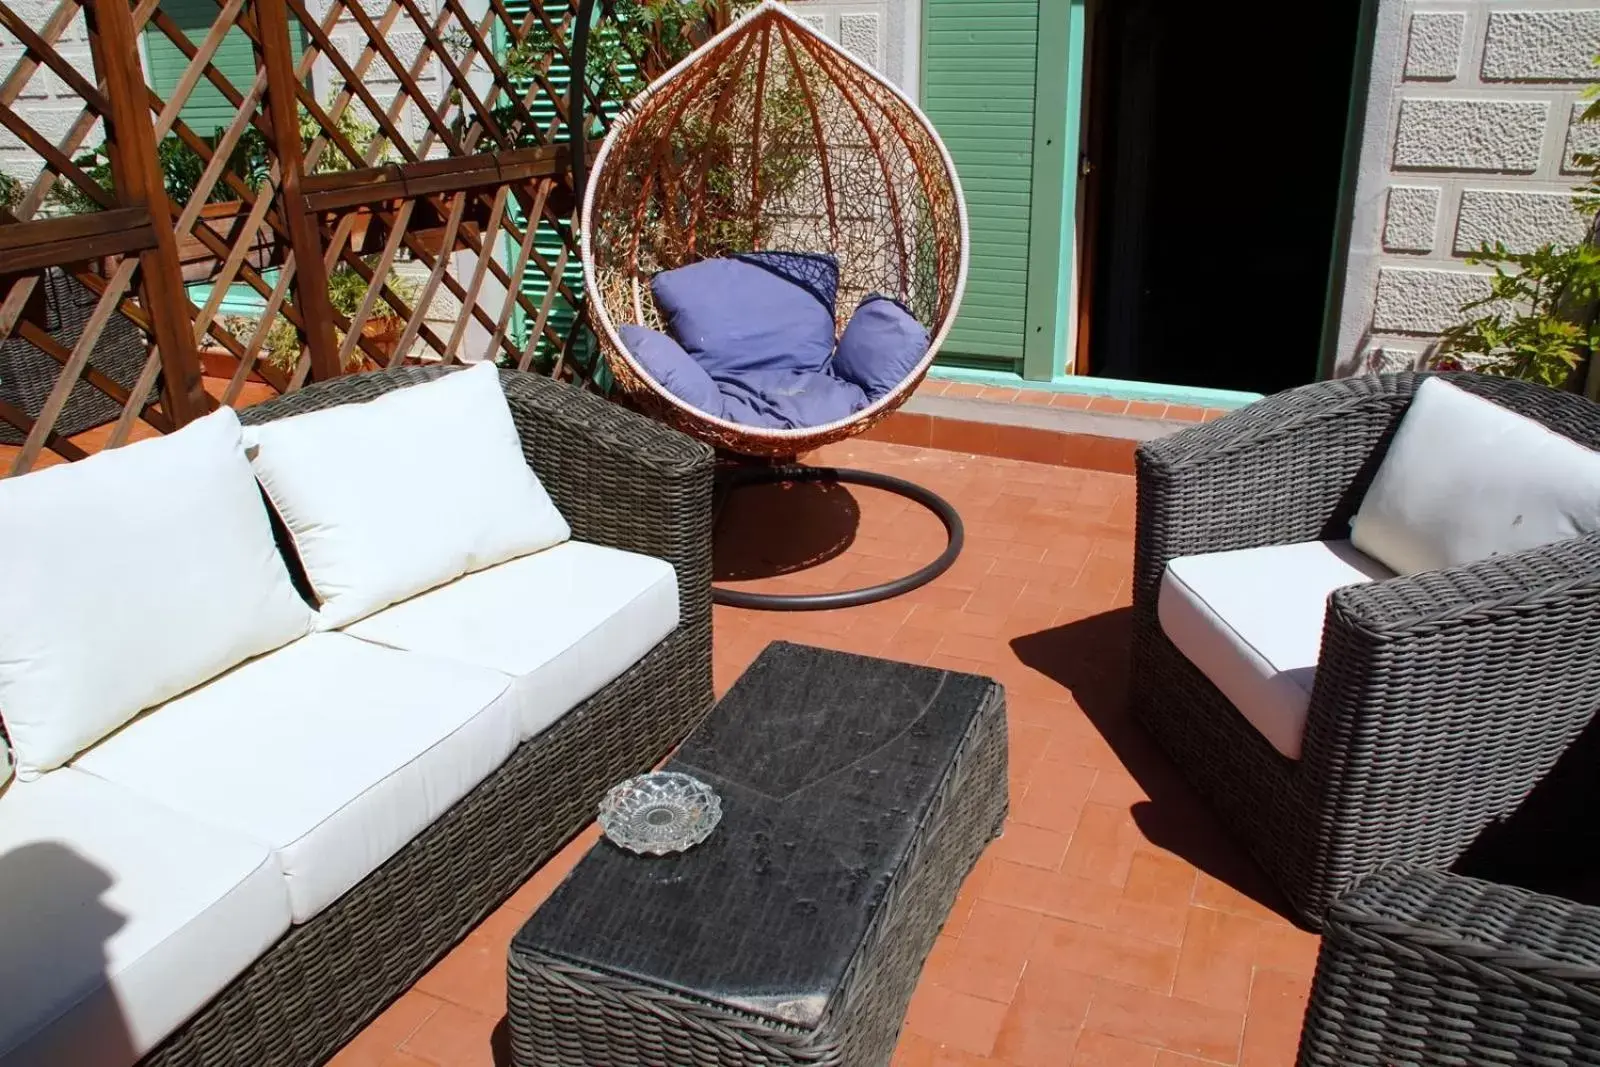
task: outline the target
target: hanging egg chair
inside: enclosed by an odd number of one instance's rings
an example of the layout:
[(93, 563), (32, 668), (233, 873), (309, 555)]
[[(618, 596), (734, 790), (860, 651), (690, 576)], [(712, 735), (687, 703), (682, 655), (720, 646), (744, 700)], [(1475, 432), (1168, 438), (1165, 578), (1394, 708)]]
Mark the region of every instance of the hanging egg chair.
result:
[[(729, 454), (783, 460), (863, 432), (903, 404), (922, 380), (955, 319), (965, 283), (968, 258), (966, 211), (953, 161), (927, 117), (902, 93), (775, 0), (765, 0), (652, 83), (614, 119), (585, 182), (581, 151), (573, 151), (574, 176), (582, 195), (581, 250), (590, 321), (616, 384), (637, 408)], [(829, 275), (811, 288), (827, 297), (833, 337), (824, 336), (824, 359), (858, 308), (883, 296), (914, 321), (926, 350), (899, 353), (892, 380), (859, 397), (855, 408), (817, 424), (757, 426), (692, 402), (652, 372), (624, 338), (632, 328), (660, 334), (678, 325), (660, 299), (657, 277), (712, 260), (753, 260), (763, 256), (825, 266)], [(946, 555), (913, 576), (862, 592), (775, 602), (776, 598), (719, 592), (719, 600), (763, 607), (832, 607), (883, 599), (930, 580), (953, 562), (961, 543), (960, 520), (947, 503), (922, 488), (887, 476), (801, 467), (752, 465), (741, 480), (832, 480), (866, 482), (913, 497), (936, 512), (952, 535)], [(575, 78), (572, 105), (582, 114)]]

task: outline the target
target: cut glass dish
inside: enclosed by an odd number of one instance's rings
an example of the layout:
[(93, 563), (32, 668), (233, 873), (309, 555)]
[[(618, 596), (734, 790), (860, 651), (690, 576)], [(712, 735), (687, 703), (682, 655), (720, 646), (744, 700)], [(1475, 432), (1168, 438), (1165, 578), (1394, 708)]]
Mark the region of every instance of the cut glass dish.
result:
[(620, 847), (639, 854), (664, 855), (685, 851), (704, 841), (719, 822), (721, 815), (721, 800), (709, 786), (689, 775), (673, 772), (653, 772), (621, 782), (610, 790), (599, 805), (598, 820), (606, 836)]

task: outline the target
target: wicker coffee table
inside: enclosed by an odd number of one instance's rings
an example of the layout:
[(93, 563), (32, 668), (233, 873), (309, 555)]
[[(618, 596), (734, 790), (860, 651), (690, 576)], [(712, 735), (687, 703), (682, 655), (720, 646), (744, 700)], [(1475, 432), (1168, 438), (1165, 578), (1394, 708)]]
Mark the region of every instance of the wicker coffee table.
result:
[(723, 821), (705, 844), (678, 856), (641, 859), (601, 840), (514, 939), (509, 955), (509, 1022), (514, 1063), (526, 1067), (595, 1067), (823, 1064), (862, 1067), (888, 1064), (919, 972), (964, 877), (1001, 826), (1008, 806), (1004, 691), (990, 679), (782, 643), (769, 646), (666, 766), (710, 783), (723, 796)]

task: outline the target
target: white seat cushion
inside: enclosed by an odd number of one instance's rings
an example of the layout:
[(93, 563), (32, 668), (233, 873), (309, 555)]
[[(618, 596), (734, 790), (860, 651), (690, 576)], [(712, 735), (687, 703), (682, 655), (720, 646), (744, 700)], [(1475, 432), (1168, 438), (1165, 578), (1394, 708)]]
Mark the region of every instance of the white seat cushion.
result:
[(82, 461), (0, 482), (0, 672), (0, 707), (13, 747), (18, 776), (26, 780), (60, 765), (140, 712), (211, 678), (247, 658), (284, 644), (310, 631), (315, 615), (296, 591), (273, 538), (269, 516), (243, 448), (240, 424), (232, 410), (224, 407), (172, 434), (97, 454)]
[(570, 542), (464, 577), (348, 626), (344, 633), (385, 646), (424, 653), (492, 669), (513, 677), (511, 694), (520, 706), (522, 738), (530, 738), (621, 674), (670, 633), (679, 621), (677, 577), (670, 564), (655, 558), (586, 543)]
[(275, 851), (287, 882), (294, 922), (305, 922), (375, 869), (503, 762), (517, 743), (517, 723), (504, 676), (481, 668), (385, 649), (338, 634), (315, 634), (250, 663), (149, 713), (78, 759), (75, 766), (174, 809), (259, 840)]
[(263, 953), (290, 925), (288, 896), (274, 856), (263, 844), (168, 810), (116, 786), (69, 768), (13, 785), (0, 797), (0, 1010), (0, 1062), (12, 1067), (127, 1067), (185, 1021)]
[[(567, 540), (571, 531), (525, 459), (496, 367), (488, 362), (434, 381), (390, 391), (367, 403), (347, 404), (250, 427), (244, 434), (258, 478), (289, 531), (313, 589), (321, 599), (318, 629), (335, 629), (400, 600), (470, 572)], [(381, 457), (381, 462), (349, 462), (362, 454)]]
[(1429, 378), (1419, 386), (1351, 526), (1353, 545), (1401, 574), (1437, 570), (1518, 552), (1600, 531), (1600, 454), (1538, 423), (1438, 378)]
[(1168, 562), (1157, 599), (1159, 621), (1169, 641), (1213, 683), (1274, 748), (1289, 759), (1298, 759), (1321, 645), (1328, 596), (1337, 588), (1393, 577), (1393, 572), (1343, 541), (1299, 543), (1178, 558)]

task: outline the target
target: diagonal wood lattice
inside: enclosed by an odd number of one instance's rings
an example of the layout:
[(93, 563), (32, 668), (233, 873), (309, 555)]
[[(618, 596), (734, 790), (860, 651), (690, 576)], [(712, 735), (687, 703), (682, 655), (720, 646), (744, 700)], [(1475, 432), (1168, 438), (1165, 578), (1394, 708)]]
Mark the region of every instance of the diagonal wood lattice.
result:
[[(0, 0), (0, 166), (13, 177), (0, 192), (0, 475), (180, 427), (215, 407), (360, 369), (417, 361), (493, 359), (594, 386), (597, 364), (569, 322), (582, 317), (566, 132), (567, 78), (576, 0), (58, 0)], [(608, 113), (651, 73), (652, 58), (620, 48), (588, 67), (585, 118), (597, 138)], [(159, 92), (140, 58), (159, 51), (177, 73)]]

